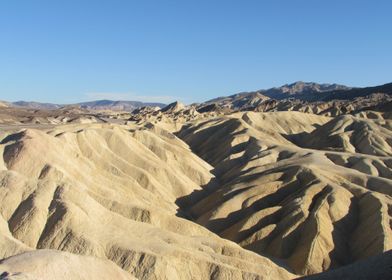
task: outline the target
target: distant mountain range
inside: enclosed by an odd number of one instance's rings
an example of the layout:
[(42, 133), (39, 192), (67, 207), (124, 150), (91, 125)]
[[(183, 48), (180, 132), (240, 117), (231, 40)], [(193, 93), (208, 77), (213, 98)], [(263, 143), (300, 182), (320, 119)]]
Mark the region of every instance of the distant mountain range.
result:
[[(223, 108), (240, 109), (255, 107), (270, 99), (275, 100), (282, 100), (291, 99), (315, 102), (320, 101), (343, 100), (352, 100), (358, 97), (363, 97), (375, 93), (392, 94), (392, 83), (373, 87), (355, 88), (337, 84), (320, 84), (312, 82), (305, 82), (299, 81), (294, 83), (268, 89), (249, 92), (244, 92), (228, 96), (219, 97), (200, 104), (207, 106), (207, 105), (216, 104)], [(20, 101), (14, 102), (1, 102), (0, 106), (11, 106), (38, 109), (57, 109), (67, 106), (77, 106), (85, 109), (96, 110), (131, 111), (143, 107), (157, 107), (164, 108), (167, 104), (159, 103), (153, 103), (133, 101), (95, 100), (97, 101), (84, 102), (73, 104), (58, 104)]]
[(215, 103), (225, 101), (234, 100), (232, 101), (238, 100), (237, 101), (243, 98), (247, 98), (248, 99), (253, 96), (254, 97), (280, 100), (288, 98), (298, 98), (296, 99), (308, 98), (311, 96), (318, 98), (320, 93), (332, 92), (341, 91), (347, 91), (353, 88), (342, 85), (336, 84), (320, 84), (312, 82), (305, 82), (300, 81), (290, 84), (286, 84), (280, 87), (276, 87), (264, 90), (259, 90), (250, 92), (246, 92), (238, 93), (230, 96), (215, 98), (204, 103)]
[(58, 109), (67, 106), (76, 106), (80, 107), (84, 109), (97, 110), (103, 110), (126, 111), (132, 111), (138, 108), (148, 106), (154, 107), (158, 107), (162, 108), (166, 106), (165, 104), (161, 103), (154, 103), (134, 101), (123, 101), (101, 100), (97, 100), (95, 101), (84, 102), (73, 104), (59, 104), (47, 103), (31, 102), (23, 101), (11, 102), (3, 103), (9, 106), (21, 107), (37, 109)]
[(26, 101), (19, 101), (15, 102), (11, 102), (9, 104), (8, 102), (9, 106), (21, 107), (25, 107), (35, 109), (57, 109), (63, 107), (63, 105), (48, 103), (43, 103), (31, 101), (32, 102)]
[(107, 110), (107, 109), (119, 111), (132, 111), (135, 109), (148, 106), (151, 107), (158, 107), (162, 108), (166, 106), (166, 104), (160, 103), (143, 102), (135, 101), (121, 101), (103, 100), (100, 100), (96, 101), (84, 102), (76, 104), (77, 105), (82, 107), (82, 108), (94, 110)]
[(319, 97), (322, 97), (322, 101), (340, 100), (346, 99), (350, 100), (354, 98), (360, 97), (364, 97), (374, 93), (382, 93), (390, 95), (392, 94), (392, 83), (388, 83), (383, 85), (371, 87), (357, 88), (353, 88), (349, 90), (336, 90), (329, 92), (324, 93)]
[(228, 96), (216, 98), (203, 103), (204, 105), (213, 104), (217, 104), (222, 107), (228, 107), (234, 109), (242, 109), (246, 107), (254, 107), (269, 99), (280, 100), (292, 99), (304, 101), (330, 101), (335, 99), (338, 100), (352, 100), (358, 97), (363, 97), (375, 93), (392, 94), (392, 83), (386, 84), (381, 86), (360, 88), (355, 88), (337, 84), (319, 84), (311, 82), (304, 82), (301, 81), (265, 90), (261, 90), (250, 92), (244, 92)]
[(282, 86), (269, 89), (265, 91), (260, 91), (265, 95), (273, 99), (282, 99), (293, 96), (297, 97), (300, 95), (302, 96), (310, 94), (313, 95), (320, 93), (330, 92), (335, 91), (345, 91), (350, 90), (353, 88), (342, 85), (336, 84), (320, 84), (312, 82), (304, 82), (301, 81), (290, 84), (287, 84)]

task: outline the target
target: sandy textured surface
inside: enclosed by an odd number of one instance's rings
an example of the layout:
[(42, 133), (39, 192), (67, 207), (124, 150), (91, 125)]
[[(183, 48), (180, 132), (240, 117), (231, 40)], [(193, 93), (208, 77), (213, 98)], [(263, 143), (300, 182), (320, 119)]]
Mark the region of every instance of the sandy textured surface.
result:
[(392, 122), (387, 112), (366, 111), (334, 117), (301, 112), (242, 112), (230, 113), (226, 111), (200, 112), (177, 102), (161, 110), (154, 108), (139, 110), (136, 119), (113, 120), (97, 114), (75, 109), (62, 109), (39, 113), (39, 120), (31, 120), (35, 113), (25, 109), (3, 108), (1, 112), (0, 154), (0, 279), (153, 279), (291, 279), (313, 274), (323, 280), (346, 274), (350, 267), (360, 267), (368, 277), (376, 275), (370, 270), (374, 255), (380, 263), (389, 262), (392, 245)]

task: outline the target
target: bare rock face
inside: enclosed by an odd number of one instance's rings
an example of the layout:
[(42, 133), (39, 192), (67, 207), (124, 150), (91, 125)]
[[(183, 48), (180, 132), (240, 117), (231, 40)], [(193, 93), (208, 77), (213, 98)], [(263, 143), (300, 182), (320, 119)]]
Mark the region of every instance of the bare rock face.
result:
[(92, 257), (82, 256), (54, 250), (37, 250), (11, 257), (0, 262), (0, 279), (5, 280), (17, 280), (22, 279), (31, 280), (35, 279), (46, 280), (58, 280), (73, 279), (77, 280), (88, 279), (112, 279), (127, 280), (136, 279), (110, 261), (99, 259)]
[[(218, 185), (186, 200), (187, 210), (194, 220), (222, 237), (233, 241), (245, 248), (287, 264), (298, 274), (312, 274), (343, 266), (392, 249), (391, 210), (392, 181), (391, 130), (383, 127), (377, 122), (349, 117), (330, 119), (309, 114), (289, 112), (272, 113), (239, 113), (219, 119), (194, 124), (181, 131), (178, 135), (187, 142), (195, 152), (213, 166)], [(301, 143), (307, 143), (307, 149), (303, 149)]]
[(392, 279), (392, 269), (391, 265), (392, 261), (392, 251), (389, 251), (382, 254), (377, 255), (365, 260), (359, 261), (347, 266), (326, 272), (306, 277), (300, 279), (307, 280), (317, 280), (350, 279), (369, 279), (387, 280)]
[[(109, 260), (125, 271), (138, 278), (149, 279), (182, 279), (186, 278), (203, 279), (209, 278), (222, 279), (259, 279), (264, 277), (286, 279), (290, 278), (291, 274), (268, 259), (243, 249), (235, 243), (222, 239), (196, 223), (180, 218), (183, 213), (175, 201), (200, 190), (212, 180), (211, 166), (192, 153), (187, 145), (168, 131), (155, 126), (135, 127), (97, 124), (93, 125), (70, 125), (48, 130), (27, 129), (7, 135), (1, 140), (2, 158), (0, 176), (1, 257), (5, 258), (37, 249), (52, 249)], [(41, 267), (36, 271), (46, 271)], [(44, 263), (37, 260), (38, 266)]]
[(176, 101), (168, 105), (160, 110), (163, 112), (171, 113), (175, 113), (184, 109), (185, 107), (185, 105), (180, 102)]
[(392, 141), (391, 129), (392, 125), (392, 120), (371, 121), (361, 118), (356, 118), (348, 115), (335, 118), (323, 126), (319, 127), (310, 134), (308, 138), (299, 139), (298, 143), (314, 149), (335, 150), (344, 152), (357, 153), (379, 156), (392, 156), (392, 148), (390, 144)]
[(185, 123), (193, 121), (212, 117), (225, 114), (223, 110), (219, 110), (217, 107), (213, 106), (213, 108), (206, 108), (206, 110), (199, 110), (200, 107), (196, 105), (192, 105), (186, 106), (179, 102), (175, 102), (162, 109), (150, 107), (146, 107), (134, 110), (131, 117), (127, 120), (130, 122), (135, 122), (138, 124), (144, 124), (148, 123), (157, 124), (171, 131), (176, 131), (180, 129)]

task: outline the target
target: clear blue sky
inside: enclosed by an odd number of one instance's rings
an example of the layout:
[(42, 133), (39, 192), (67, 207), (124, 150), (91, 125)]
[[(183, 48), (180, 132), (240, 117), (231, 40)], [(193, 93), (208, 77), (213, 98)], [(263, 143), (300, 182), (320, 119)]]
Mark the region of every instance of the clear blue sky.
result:
[(31, 100), (47, 102), (68, 103), (102, 98), (169, 102), (175, 99), (188, 103), (243, 91), (267, 88), (299, 80), (362, 86), (374, 85), (392, 82), (392, 1), (310, 0), (263, 1), (229, 0), (180, 0), (176, 1), (124, 0), (91, 1), (77, 0), (48, 1), (32, 0), (1, 0), (0, 5), (0, 100)]

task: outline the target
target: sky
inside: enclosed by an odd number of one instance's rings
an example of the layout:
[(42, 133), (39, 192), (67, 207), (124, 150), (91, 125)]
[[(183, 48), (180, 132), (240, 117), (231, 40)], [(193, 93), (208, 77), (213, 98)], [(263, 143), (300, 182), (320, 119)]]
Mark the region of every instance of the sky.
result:
[(362, 0), (253, 0), (137, 0), (66, 0), (0, 0), (0, 100), (14, 101), (21, 100), (47, 102), (66, 104), (98, 99), (133, 100), (169, 103), (177, 99), (185, 103), (200, 102), (216, 97), (242, 92), (268, 88), (298, 81), (311, 81), (323, 83), (337, 83), (353, 86), (369, 86), (392, 82), (392, 1)]

